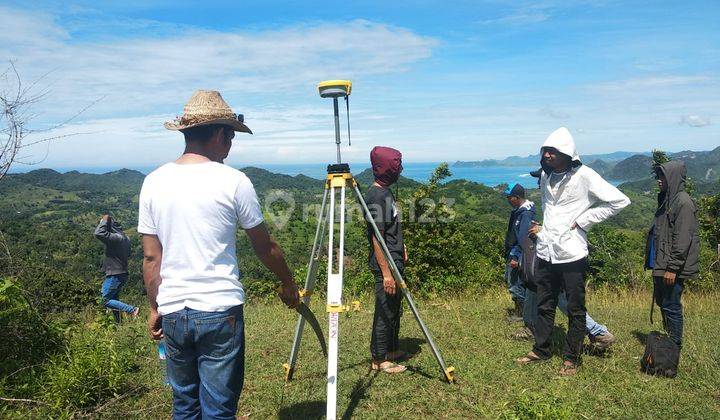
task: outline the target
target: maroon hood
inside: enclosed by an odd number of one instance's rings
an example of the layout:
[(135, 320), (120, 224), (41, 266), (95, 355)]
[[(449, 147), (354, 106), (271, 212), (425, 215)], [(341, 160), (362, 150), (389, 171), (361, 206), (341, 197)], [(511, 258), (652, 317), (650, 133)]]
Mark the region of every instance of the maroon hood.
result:
[(402, 164), (402, 154), (397, 150), (392, 148), (380, 146), (375, 146), (370, 153), (370, 158), (375, 181), (382, 186), (386, 187), (396, 182), (403, 169)]

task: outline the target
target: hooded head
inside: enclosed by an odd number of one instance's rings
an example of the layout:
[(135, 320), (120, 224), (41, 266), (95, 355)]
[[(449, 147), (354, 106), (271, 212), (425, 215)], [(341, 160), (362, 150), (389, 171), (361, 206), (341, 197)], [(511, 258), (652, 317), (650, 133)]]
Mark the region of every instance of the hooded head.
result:
[(664, 176), (665, 180), (667, 183), (665, 191), (661, 191), (659, 198), (660, 205), (664, 202), (671, 203), (680, 191), (685, 191), (686, 177), (686, 168), (684, 162), (680, 161), (669, 161), (659, 166), (657, 171)]
[(392, 148), (380, 146), (376, 146), (371, 150), (370, 157), (373, 174), (377, 183), (384, 187), (388, 187), (397, 181), (403, 169), (402, 164), (402, 154), (397, 150)]
[(548, 166), (543, 157), (544, 152), (546, 148), (551, 148), (555, 149), (562, 154), (569, 157), (571, 162), (570, 166), (573, 167), (581, 166), (580, 157), (577, 152), (574, 140), (568, 129), (564, 127), (560, 127), (549, 135), (541, 147), (541, 165), (546, 172), (550, 172), (552, 169)]

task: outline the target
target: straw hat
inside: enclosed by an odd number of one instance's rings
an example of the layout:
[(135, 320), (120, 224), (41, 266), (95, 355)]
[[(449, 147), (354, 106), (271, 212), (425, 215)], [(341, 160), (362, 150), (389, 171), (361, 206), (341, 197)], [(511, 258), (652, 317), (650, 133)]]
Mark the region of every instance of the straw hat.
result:
[(178, 117), (172, 122), (164, 122), (164, 128), (171, 130), (181, 130), (193, 127), (205, 125), (216, 124), (226, 125), (232, 127), (235, 131), (248, 133), (252, 134), (252, 132), (244, 123), (244, 119), (242, 114), (235, 114), (218, 91), (197, 90), (189, 100), (185, 106), (183, 111), (183, 115)]

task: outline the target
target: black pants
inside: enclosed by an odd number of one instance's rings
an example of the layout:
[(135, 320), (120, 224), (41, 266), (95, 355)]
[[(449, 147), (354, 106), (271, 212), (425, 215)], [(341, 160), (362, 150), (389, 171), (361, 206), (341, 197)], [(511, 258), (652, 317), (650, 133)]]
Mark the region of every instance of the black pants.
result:
[[(375, 279), (375, 305), (371, 341), (371, 355), (374, 360), (386, 360), (387, 353), (399, 350), (399, 337), (402, 296), (400, 289), (396, 287), (396, 294), (392, 296), (385, 293), (383, 282), (383, 275), (379, 272), (373, 272)], [(402, 265), (396, 263), (401, 273), (402, 275)]]
[(535, 328), (535, 344), (532, 351), (540, 357), (546, 359), (551, 357), (551, 337), (553, 329), (558, 297), (562, 290), (565, 290), (568, 301), (568, 315), (569, 323), (563, 351), (563, 359), (579, 364), (584, 337), (586, 333), (585, 276), (588, 267), (587, 258), (578, 261), (564, 264), (552, 264), (540, 259), (536, 277), (538, 304), (538, 318)]

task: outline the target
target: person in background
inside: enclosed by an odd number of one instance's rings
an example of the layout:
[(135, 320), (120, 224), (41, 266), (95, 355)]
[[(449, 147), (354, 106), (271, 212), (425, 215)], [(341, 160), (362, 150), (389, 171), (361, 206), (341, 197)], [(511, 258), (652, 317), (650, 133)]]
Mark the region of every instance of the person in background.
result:
[(129, 313), (134, 319), (139, 314), (139, 307), (132, 306), (119, 300), (120, 293), (128, 278), (128, 260), (131, 248), (129, 239), (122, 229), (121, 225), (108, 214), (104, 214), (94, 232), (94, 236), (105, 245), (105, 258), (101, 268), (105, 273), (105, 278), (101, 290), (103, 306), (113, 311), (113, 316), (118, 324), (121, 320), (121, 312)]
[(516, 361), (522, 365), (549, 359), (551, 355), (550, 347), (556, 309), (561, 291), (565, 291), (568, 302), (568, 313), (569, 323), (563, 351), (563, 363), (560, 370), (560, 375), (573, 375), (577, 373), (581, 362), (582, 345), (586, 331), (585, 277), (588, 267), (588, 251), (587, 232), (594, 225), (616, 214), (631, 202), (627, 197), (590, 168), (581, 163), (572, 135), (564, 126), (549, 135), (541, 149), (541, 164), (543, 168), (540, 181), (540, 189), (543, 211), (543, 225), (533, 224), (528, 233), (537, 237), (536, 253), (539, 260), (535, 278), (538, 301), (538, 319), (535, 326), (535, 344), (530, 352)]
[[(399, 337), (402, 297), (380, 244), (377, 240), (369, 220), (367, 226), (367, 234), (369, 245), (369, 267), (375, 279), (375, 305), (370, 347), (372, 360), (370, 368), (391, 374), (404, 372), (406, 367), (396, 362), (407, 357), (406, 353), (399, 348)], [(398, 269), (402, 274), (407, 258), (407, 252), (404, 246), (400, 214), (390, 187), (397, 181), (402, 170), (402, 156), (399, 151), (388, 147), (377, 146), (372, 149), (370, 156), (374, 177), (374, 181), (365, 194), (365, 200), (371, 215)]]
[(514, 304), (513, 312), (508, 318), (509, 323), (523, 321), (523, 309), (526, 291), (521, 274), (522, 249), (521, 244), (528, 231), (532, 221), (535, 217), (535, 204), (531, 201), (525, 199), (525, 188), (518, 184), (508, 188), (504, 193), (508, 202), (512, 208), (505, 237), (505, 249), (506, 257), (505, 276), (509, 292)]
[(671, 339), (681, 348), (683, 331), (683, 310), (681, 299), (685, 280), (696, 277), (699, 271), (698, 265), (699, 261), (700, 243), (698, 232), (698, 222), (695, 204), (685, 189), (686, 177), (686, 167), (682, 161), (671, 161), (655, 167), (655, 172), (659, 187), (658, 204), (653, 224), (647, 236), (645, 267), (652, 271), (654, 282), (653, 300), (661, 309), (664, 327)]

